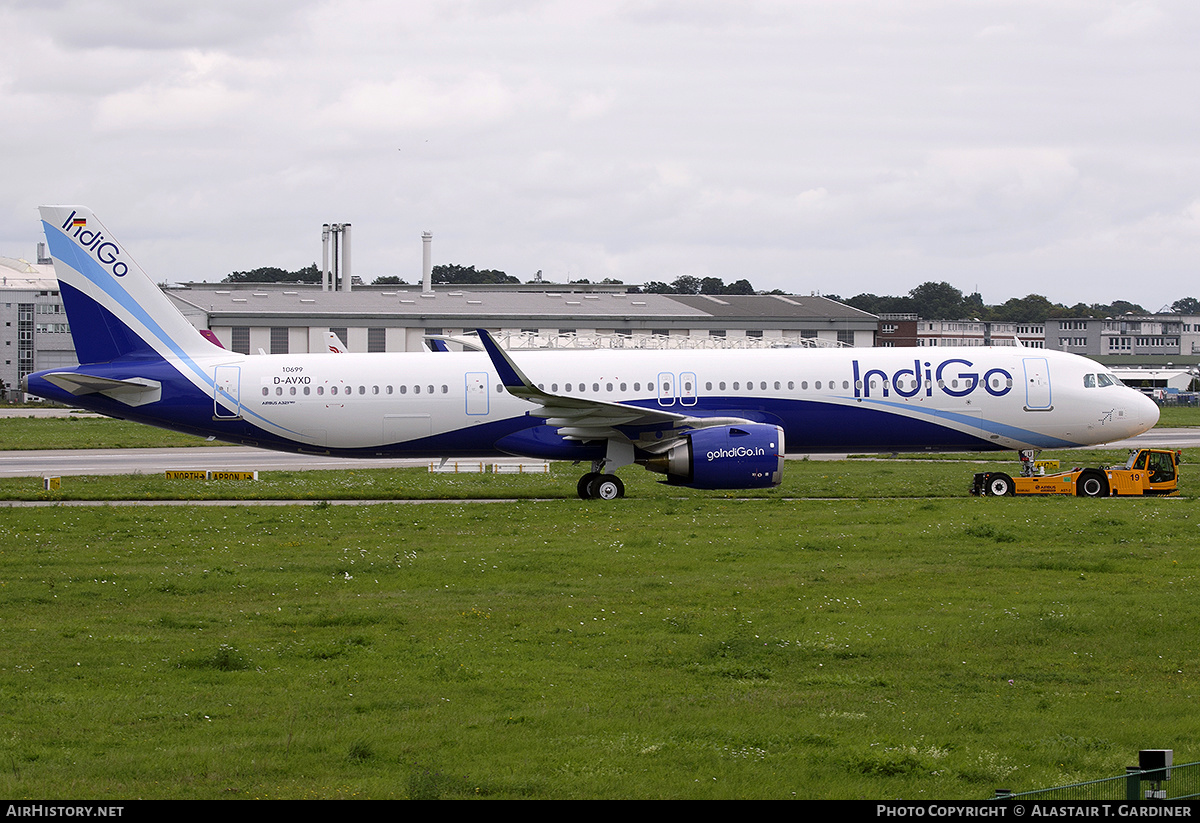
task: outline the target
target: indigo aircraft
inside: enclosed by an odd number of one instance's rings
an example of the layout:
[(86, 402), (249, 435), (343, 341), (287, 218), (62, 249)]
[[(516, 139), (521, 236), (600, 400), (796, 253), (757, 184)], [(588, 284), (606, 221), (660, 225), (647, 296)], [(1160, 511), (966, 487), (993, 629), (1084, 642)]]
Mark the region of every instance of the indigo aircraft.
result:
[(485, 329), (478, 332), (483, 351), (245, 355), (218, 347), (192, 326), (91, 211), (81, 206), (52, 206), (40, 211), (80, 365), (29, 374), (24, 391), (108, 415), (229, 442), (302, 453), (356, 457), (478, 458), (512, 456), (590, 463), (577, 488), (580, 498), (613, 499), (625, 494), (616, 470), (634, 463), (664, 475), (667, 483), (705, 489), (757, 488), (779, 485), (787, 453), (1024, 450), (1092, 445), (1128, 438), (1150, 429), (1158, 420), (1157, 405), (1088, 359), (1066, 353), (1017, 347), (937, 348), (787, 348), (760, 350), (602, 350), (511, 353), (502, 349)]

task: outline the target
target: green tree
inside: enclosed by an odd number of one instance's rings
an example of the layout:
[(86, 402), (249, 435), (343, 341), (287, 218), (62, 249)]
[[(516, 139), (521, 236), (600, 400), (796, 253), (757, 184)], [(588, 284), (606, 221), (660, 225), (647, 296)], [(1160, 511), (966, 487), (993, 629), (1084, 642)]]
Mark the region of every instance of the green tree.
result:
[(917, 313), (913, 299), (909, 297), (880, 296), (872, 293), (863, 293), (842, 301), (847, 305), (872, 314), (896, 314)]
[(678, 277), (671, 284), (674, 293), (679, 294), (687, 294), (691, 295), (700, 293), (702, 280), (694, 276), (685, 274)]
[(459, 285), (520, 283), (519, 279), (497, 270), (476, 270), (474, 266), (466, 267), (452, 264), (434, 266), (431, 272), (431, 283), (436, 284), (448, 284)]
[(1031, 294), (1023, 298), (1011, 298), (999, 306), (992, 308), (993, 319), (1013, 322), (1020, 321), (1043, 322), (1051, 316), (1051, 312), (1062, 307), (1052, 303), (1042, 295)]
[(648, 294), (671, 294), (675, 293), (672, 286), (666, 283), (659, 281), (649, 281), (641, 287), (641, 292)]
[(276, 282), (293, 283), (291, 282), (317, 283), (321, 282), (321, 273), (315, 263), (291, 273), (278, 267), (263, 267), (248, 271), (233, 272), (226, 276), (222, 282), (231, 283)]
[(1097, 316), (1114, 316), (1127, 313), (1142, 314), (1147, 312), (1141, 305), (1127, 301), (1122, 300), (1118, 300), (1107, 306), (1102, 306), (1098, 305), (1097, 308), (1103, 309)]
[(961, 319), (967, 315), (966, 305), (962, 292), (948, 283), (925, 282), (908, 293), (915, 307), (914, 311), (924, 319), (948, 320)]

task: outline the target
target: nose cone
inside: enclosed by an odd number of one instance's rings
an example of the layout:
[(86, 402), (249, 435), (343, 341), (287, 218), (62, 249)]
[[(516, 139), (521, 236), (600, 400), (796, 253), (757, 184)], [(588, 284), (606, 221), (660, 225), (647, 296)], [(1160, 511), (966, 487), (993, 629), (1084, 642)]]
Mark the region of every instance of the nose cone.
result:
[(1138, 391), (1134, 406), (1136, 413), (1136, 419), (1140, 422), (1139, 434), (1149, 430), (1156, 425), (1160, 417), (1160, 411), (1158, 405), (1150, 398)]

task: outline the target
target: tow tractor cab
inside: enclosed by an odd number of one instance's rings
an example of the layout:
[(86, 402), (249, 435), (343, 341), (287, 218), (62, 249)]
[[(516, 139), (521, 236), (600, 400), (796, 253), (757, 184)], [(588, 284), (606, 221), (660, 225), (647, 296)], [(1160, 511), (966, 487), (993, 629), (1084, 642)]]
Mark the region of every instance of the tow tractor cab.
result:
[(1022, 452), (1022, 475), (1015, 478), (1001, 472), (977, 473), (974, 478), (971, 494), (995, 496), (1060, 494), (1093, 497), (1144, 495), (1170, 496), (1178, 494), (1178, 471), (1180, 452), (1170, 450), (1145, 448), (1133, 450), (1124, 465), (1093, 468), (1074, 468), (1067, 471), (1050, 474), (1038, 473), (1030, 452)]

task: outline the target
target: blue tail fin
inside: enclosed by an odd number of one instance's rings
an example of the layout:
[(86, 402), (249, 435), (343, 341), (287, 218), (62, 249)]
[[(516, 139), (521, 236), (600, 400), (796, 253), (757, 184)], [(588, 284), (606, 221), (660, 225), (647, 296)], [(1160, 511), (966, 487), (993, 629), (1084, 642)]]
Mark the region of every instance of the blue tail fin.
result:
[(175, 359), (213, 353), (213, 346), (193, 327), (89, 209), (81, 206), (43, 206), (40, 212), (80, 364), (104, 363), (116, 360)]

